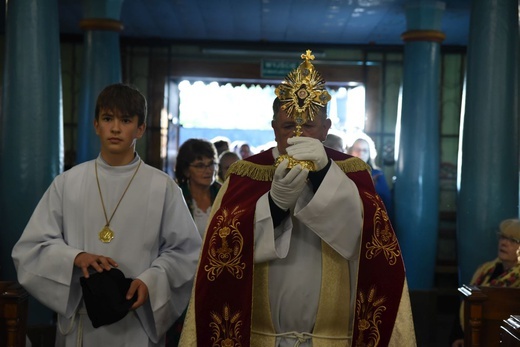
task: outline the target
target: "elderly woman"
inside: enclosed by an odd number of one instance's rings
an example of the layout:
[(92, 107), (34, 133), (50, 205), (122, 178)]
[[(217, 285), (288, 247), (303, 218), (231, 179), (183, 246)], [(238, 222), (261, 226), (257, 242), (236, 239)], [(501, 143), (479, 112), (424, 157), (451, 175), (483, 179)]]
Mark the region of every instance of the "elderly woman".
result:
[[(393, 205), (391, 192), (384, 174), (382, 170), (376, 166), (374, 161), (375, 157), (375, 153), (371, 153), (370, 149), (371, 147), (367, 139), (363, 138), (357, 138), (354, 142), (347, 150), (347, 154), (349, 154), (358, 157), (367, 163), (372, 169), (372, 177), (376, 191), (383, 201), (387, 210), (388, 214), (391, 220), (393, 216)], [(373, 148), (375, 152), (375, 144)], [(371, 138), (370, 140), (373, 144)]]
[(209, 141), (202, 139), (189, 139), (180, 146), (176, 160), (175, 171), (176, 180), (182, 190), (185, 199), (200, 234), (203, 236), (205, 231), (206, 225), (211, 211), (211, 207), (221, 185), (216, 181), (218, 164), (215, 146)]
[(520, 243), (520, 220), (516, 219), (508, 219), (501, 222), (498, 237), (498, 257), (491, 261), (482, 264), (476, 271), (471, 281), (471, 284), (483, 286), (510, 287), (520, 287), (520, 261), (519, 257)]
[[(515, 287), (520, 288), (520, 219), (506, 219), (500, 223), (498, 235), (498, 257), (479, 266), (474, 274), (470, 283), (473, 285), (483, 286), (504, 287)], [(460, 347), (464, 346), (462, 325), (460, 324), (461, 320), (459, 317), (452, 331), (450, 338), (451, 347)], [(462, 316), (462, 306), (461, 308), (461, 318)]]

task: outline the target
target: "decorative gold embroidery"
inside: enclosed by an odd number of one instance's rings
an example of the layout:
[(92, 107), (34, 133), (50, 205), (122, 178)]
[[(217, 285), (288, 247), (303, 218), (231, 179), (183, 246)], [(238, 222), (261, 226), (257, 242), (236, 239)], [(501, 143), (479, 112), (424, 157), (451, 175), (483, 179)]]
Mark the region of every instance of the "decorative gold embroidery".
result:
[(242, 320), (239, 319), (241, 315), (240, 311), (235, 312), (231, 317), (230, 313), (230, 309), (228, 304), (226, 303), (223, 308), (223, 314), (221, 315), (215, 312), (209, 313), (214, 321), (209, 324), (212, 331), (212, 335), (211, 339), (213, 342), (211, 347), (242, 347), (240, 340), (241, 338), (240, 329), (243, 324)]
[(387, 212), (380, 206), (384, 206), (380, 196), (375, 196), (365, 191), (365, 194), (372, 202), (376, 209), (373, 221), (374, 227), (371, 242), (367, 242), (366, 247), (367, 249), (365, 258), (370, 259), (374, 258), (382, 252), (390, 265), (395, 265), (401, 253), (399, 249), (396, 235), (390, 231), (390, 224)]
[(382, 305), (387, 299), (383, 296), (376, 298), (376, 287), (371, 287), (369, 291), (368, 296), (360, 290), (356, 304), (356, 313), (358, 322), (359, 334), (358, 338), (355, 343), (355, 347), (368, 346), (374, 347), (378, 345), (380, 338), (379, 326), (382, 322), (381, 315), (387, 308)]
[(221, 214), (215, 217), (217, 220), (217, 225), (213, 228), (213, 232), (210, 239), (208, 254), (209, 264), (204, 267), (204, 270), (207, 271), (207, 277), (209, 281), (214, 281), (226, 268), (230, 274), (237, 279), (241, 279), (246, 265), (241, 261), (243, 245), (243, 238), (238, 228), (240, 224), (238, 218), (245, 210), (240, 210), (237, 205), (231, 212), (227, 209), (222, 209)]

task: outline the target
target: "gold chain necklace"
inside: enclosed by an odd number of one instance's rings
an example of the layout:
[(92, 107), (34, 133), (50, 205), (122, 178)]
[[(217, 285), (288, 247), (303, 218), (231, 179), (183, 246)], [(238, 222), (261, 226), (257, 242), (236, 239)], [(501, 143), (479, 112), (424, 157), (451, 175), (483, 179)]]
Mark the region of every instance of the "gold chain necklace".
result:
[(114, 231), (110, 229), (110, 223), (123, 198), (125, 195), (138, 171), (142, 161), (140, 159), (138, 165), (126, 188), (123, 193), (110, 217), (110, 219), (108, 218), (104, 202), (101, 190), (98, 176), (97, 161), (96, 159), (95, 164), (95, 171), (97, 184), (101, 201), (106, 223), (105, 225), (99, 233), (99, 238), (101, 242), (105, 243), (109, 243), (114, 237)]

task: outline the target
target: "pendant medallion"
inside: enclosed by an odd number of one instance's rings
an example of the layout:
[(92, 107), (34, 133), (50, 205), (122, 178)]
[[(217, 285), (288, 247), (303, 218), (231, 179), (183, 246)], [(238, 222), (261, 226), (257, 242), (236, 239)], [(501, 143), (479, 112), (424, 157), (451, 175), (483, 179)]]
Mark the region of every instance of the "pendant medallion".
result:
[(110, 243), (114, 237), (114, 233), (107, 225), (103, 227), (103, 228), (99, 233), (99, 238), (101, 242), (106, 243)]

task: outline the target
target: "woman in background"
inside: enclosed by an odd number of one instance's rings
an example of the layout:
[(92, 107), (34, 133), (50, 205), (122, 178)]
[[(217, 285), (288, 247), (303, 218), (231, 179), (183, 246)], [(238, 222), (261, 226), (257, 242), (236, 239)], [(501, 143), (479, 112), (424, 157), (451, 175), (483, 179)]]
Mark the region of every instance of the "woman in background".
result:
[(391, 192), (385, 177), (383, 171), (378, 168), (372, 159), (376, 158), (371, 156), (369, 142), (365, 139), (359, 138), (348, 148), (347, 153), (351, 155), (355, 156), (361, 159), (367, 163), (372, 169), (372, 177), (376, 191), (383, 201), (390, 219), (392, 220), (393, 216), (393, 206)]
[[(484, 263), (479, 266), (473, 275), (470, 284), (478, 286), (503, 287), (507, 287), (520, 288), (520, 220), (515, 218), (503, 220), (499, 225), (497, 258)], [(461, 304), (459, 315), (455, 320), (449, 339), (451, 347), (464, 347), (463, 316), (463, 307)]]
[(177, 157), (175, 168), (175, 174), (177, 182), (182, 190), (185, 199), (199, 232), (203, 237), (213, 202), (220, 188), (221, 184), (216, 181), (216, 176), (218, 164), (215, 146), (209, 141), (202, 139), (189, 139), (180, 146)]
[[(216, 181), (218, 164), (216, 147), (211, 142), (203, 139), (189, 139), (180, 146), (176, 160), (175, 171), (175, 177), (177, 182), (183, 193), (184, 197), (201, 237), (204, 238), (204, 234), (213, 202), (220, 188), (221, 184)], [(184, 322), (186, 309), (181, 316), (167, 332), (166, 337), (166, 347), (177, 347)]]

